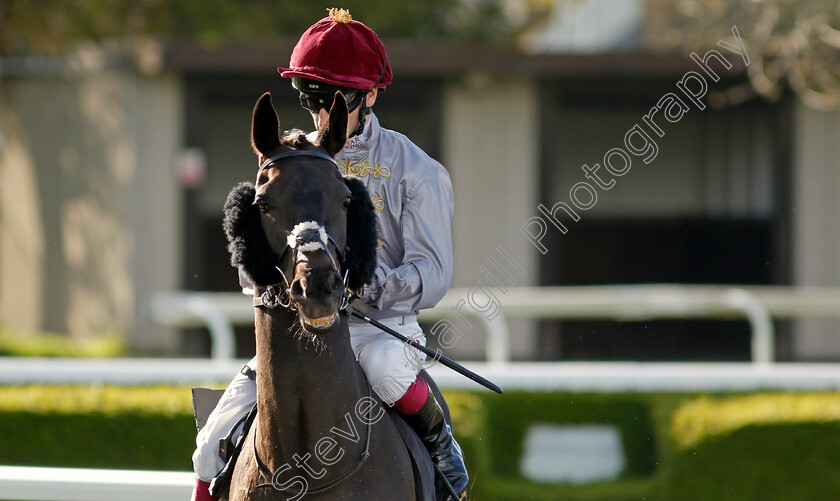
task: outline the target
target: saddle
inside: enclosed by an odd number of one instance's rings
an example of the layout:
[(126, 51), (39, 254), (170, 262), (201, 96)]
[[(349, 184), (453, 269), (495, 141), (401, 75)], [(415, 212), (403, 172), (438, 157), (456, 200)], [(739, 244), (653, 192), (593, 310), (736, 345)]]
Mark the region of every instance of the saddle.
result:
[[(418, 436), (399, 414), (388, 406), (383, 406), (394, 423), (411, 457), (414, 480), (416, 499), (424, 501), (445, 501), (451, 498), (446, 491), (437, 491), (435, 487), (435, 472), (434, 465), (428, 452)], [(226, 462), (224, 467), (211, 483), (210, 494), (217, 497), (228, 486), (236, 463), (248, 432), (256, 417), (256, 404), (251, 411), (232, 428), (225, 438), (220, 441), (219, 452)], [(193, 406), (197, 429), (201, 430), (207, 422), (209, 415), (216, 406), (225, 390), (202, 388), (192, 388)], [(242, 431), (234, 441), (233, 436), (241, 423)]]

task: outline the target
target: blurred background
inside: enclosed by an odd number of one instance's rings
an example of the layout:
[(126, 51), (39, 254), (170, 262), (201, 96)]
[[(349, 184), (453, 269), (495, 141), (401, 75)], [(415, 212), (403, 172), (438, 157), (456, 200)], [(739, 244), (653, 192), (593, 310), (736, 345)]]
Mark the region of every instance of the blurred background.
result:
[[(714, 442), (708, 465), (758, 442), (801, 443), (802, 432), (832, 456), (829, 444), (840, 443), (840, 416), (837, 403), (840, 297), (840, 202), (834, 192), (840, 181), (840, 6), (822, 0), (505, 0), (345, 1), (341, 6), (307, 1), (87, 0), (61, 1), (4, 0), (0, 5), (0, 350), (9, 392), (15, 382), (51, 382), (39, 365), (12, 365), (23, 356), (162, 358), (199, 361), (250, 358), (255, 351), (249, 306), (236, 303), (237, 275), (229, 264), (221, 224), (223, 200), (234, 183), (254, 178), (257, 166), (249, 145), (250, 114), (259, 95), (270, 90), (283, 128), (312, 129), (311, 119), (275, 68), (285, 65), (300, 34), (330, 7), (344, 7), (383, 38), (395, 77), (374, 108), (383, 126), (404, 133), (450, 171), (456, 198), (453, 228), (456, 264), (453, 290), (439, 308), (425, 317), (429, 327), (464, 299), (472, 322), (454, 341), (428, 340), (524, 393), (496, 400), (441, 375), (474, 442), (471, 452), (483, 458), (479, 481), (497, 477), (508, 482), (475, 494), (485, 499), (622, 499), (783, 499), (830, 499), (800, 491), (739, 489), (710, 493), (701, 490), (724, 482), (722, 474), (685, 461), (703, 437), (684, 438), (679, 429), (720, 428), (715, 415), (754, 415), (731, 408), (784, 408), (788, 419), (773, 414), (740, 422), (749, 434), (733, 445)], [(559, 202), (570, 203), (570, 189), (587, 178), (581, 166), (600, 164), (636, 124), (646, 129), (659, 152), (649, 164), (634, 155), (632, 167), (575, 218), (560, 210), (566, 233), (548, 223), (541, 252), (522, 232), (523, 225)], [(84, 464), (6, 457), (0, 463), (189, 470), (190, 429), (179, 460)], [(693, 71), (709, 85), (700, 106), (692, 103), (675, 119), (666, 119), (662, 98), (683, 95), (676, 84)], [(575, 446), (604, 460), (590, 467), (614, 472), (600, 477), (575, 477), (559, 463)], [(787, 477), (789, 485), (840, 494), (840, 485), (809, 470), (809, 480)], [(54, 396), (15, 393), (7, 398), (6, 419), (17, 424), (19, 400), (50, 401)], [(793, 394), (751, 395), (771, 400), (731, 401), (731, 392), (780, 391)], [(696, 62), (714, 49), (729, 62), (711, 59), (717, 82)], [(689, 471), (701, 471), (698, 491), (674, 492), (674, 484), (693, 485)], [(569, 425), (597, 427), (583, 430), (583, 446), (568, 441)], [(223, 384), (232, 365), (200, 377)], [(507, 405), (526, 410), (533, 419), (515, 423)], [(756, 431), (756, 422), (776, 424), (770, 440)], [(725, 482), (752, 486), (746, 480), (760, 465)], [(765, 451), (732, 460), (743, 466), (769, 454)], [(733, 50), (740, 36), (750, 64)], [(525, 453), (555, 440), (560, 449)], [(181, 375), (156, 382), (188, 383), (195, 379)], [(702, 406), (692, 399), (708, 391), (716, 394)], [(93, 384), (114, 382), (102, 375), (88, 377)], [(556, 458), (554, 474), (538, 468)], [(660, 135), (645, 121), (654, 112)], [(560, 431), (532, 426), (565, 423)], [(826, 472), (840, 465), (821, 462)]]

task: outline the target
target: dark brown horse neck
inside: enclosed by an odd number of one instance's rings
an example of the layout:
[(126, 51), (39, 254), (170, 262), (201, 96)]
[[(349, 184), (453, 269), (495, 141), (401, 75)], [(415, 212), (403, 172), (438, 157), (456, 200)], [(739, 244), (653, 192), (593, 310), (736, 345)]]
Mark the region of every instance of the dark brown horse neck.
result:
[[(287, 463), (295, 469), (296, 457), (315, 456), (315, 444), (323, 437), (332, 437), (346, 453), (336, 464), (330, 465), (322, 480), (328, 481), (356, 462), (363, 451), (367, 432), (366, 425), (357, 418), (355, 408), (360, 399), (369, 396), (367, 381), (356, 361), (351, 347), (346, 319), (342, 316), (340, 325), (332, 332), (319, 338), (323, 346), (296, 333), (299, 327), (296, 314), (284, 308), (270, 309), (256, 308), (257, 395), (256, 446), (260, 458), (272, 472)], [(331, 431), (335, 426), (351, 435), (359, 437), (355, 440), (338, 438)], [(323, 470), (323, 465), (313, 458), (308, 463), (316, 470)]]

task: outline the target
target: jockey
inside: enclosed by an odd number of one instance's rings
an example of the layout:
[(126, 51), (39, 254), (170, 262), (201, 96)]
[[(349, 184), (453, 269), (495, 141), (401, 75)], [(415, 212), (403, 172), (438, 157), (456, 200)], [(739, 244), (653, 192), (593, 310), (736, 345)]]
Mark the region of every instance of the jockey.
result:
[[(329, 9), (329, 15), (306, 30), (292, 52), (289, 68), (277, 68), (282, 77), (290, 79), (303, 107), (310, 113), (317, 129), (324, 127), (335, 92), (342, 91), (349, 106), (348, 142), (336, 158), (341, 173), (364, 181), (376, 208), (379, 240), (375, 277), (352, 306), (424, 345), (426, 340), (416, 320), (419, 310), (432, 307), (444, 296), (452, 280), (453, 266), (451, 223), (453, 212), (453, 196), (450, 178), (445, 169), (402, 134), (381, 127), (372, 109), (378, 95), (393, 79), (383, 43), (373, 31), (341, 9)], [(352, 348), (377, 397), (401, 414), (420, 436), (435, 463), (464, 500), (468, 477), (462, 453), (433, 393), (419, 374), (426, 356), (373, 326), (351, 317), (348, 321)], [(209, 483), (225, 465), (218, 446), (256, 402), (256, 386), (246, 367), (256, 367), (252, 361), (234, 378), (197, 437), (193, 461), (197, 479), (192, 500), (214, 499), (208, 492)], [(252, 293), (250, 286), (240, 270), (244, 293)]]

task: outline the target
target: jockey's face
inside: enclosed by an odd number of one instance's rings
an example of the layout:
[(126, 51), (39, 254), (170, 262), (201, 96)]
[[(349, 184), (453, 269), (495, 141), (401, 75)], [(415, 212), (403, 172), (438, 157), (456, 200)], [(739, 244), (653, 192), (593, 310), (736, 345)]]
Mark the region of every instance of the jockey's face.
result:
[[(328, 121), (328, 110), (322, 107), (317, 114), (310, 111), (315, 126), (319, 131)], [(346, 133), (348, 138), (353, 131), (355, 131), (359, 123), (359, 116), (361, 107), (358, 107), (348, 115), (348, 124)], [(366, 94), (366, 103), (367, 107), (372, 107), (376, 100), (378, 89), (374, 89)], [(370, 118), (370, 114), (366, 118), (366, 123)]]

